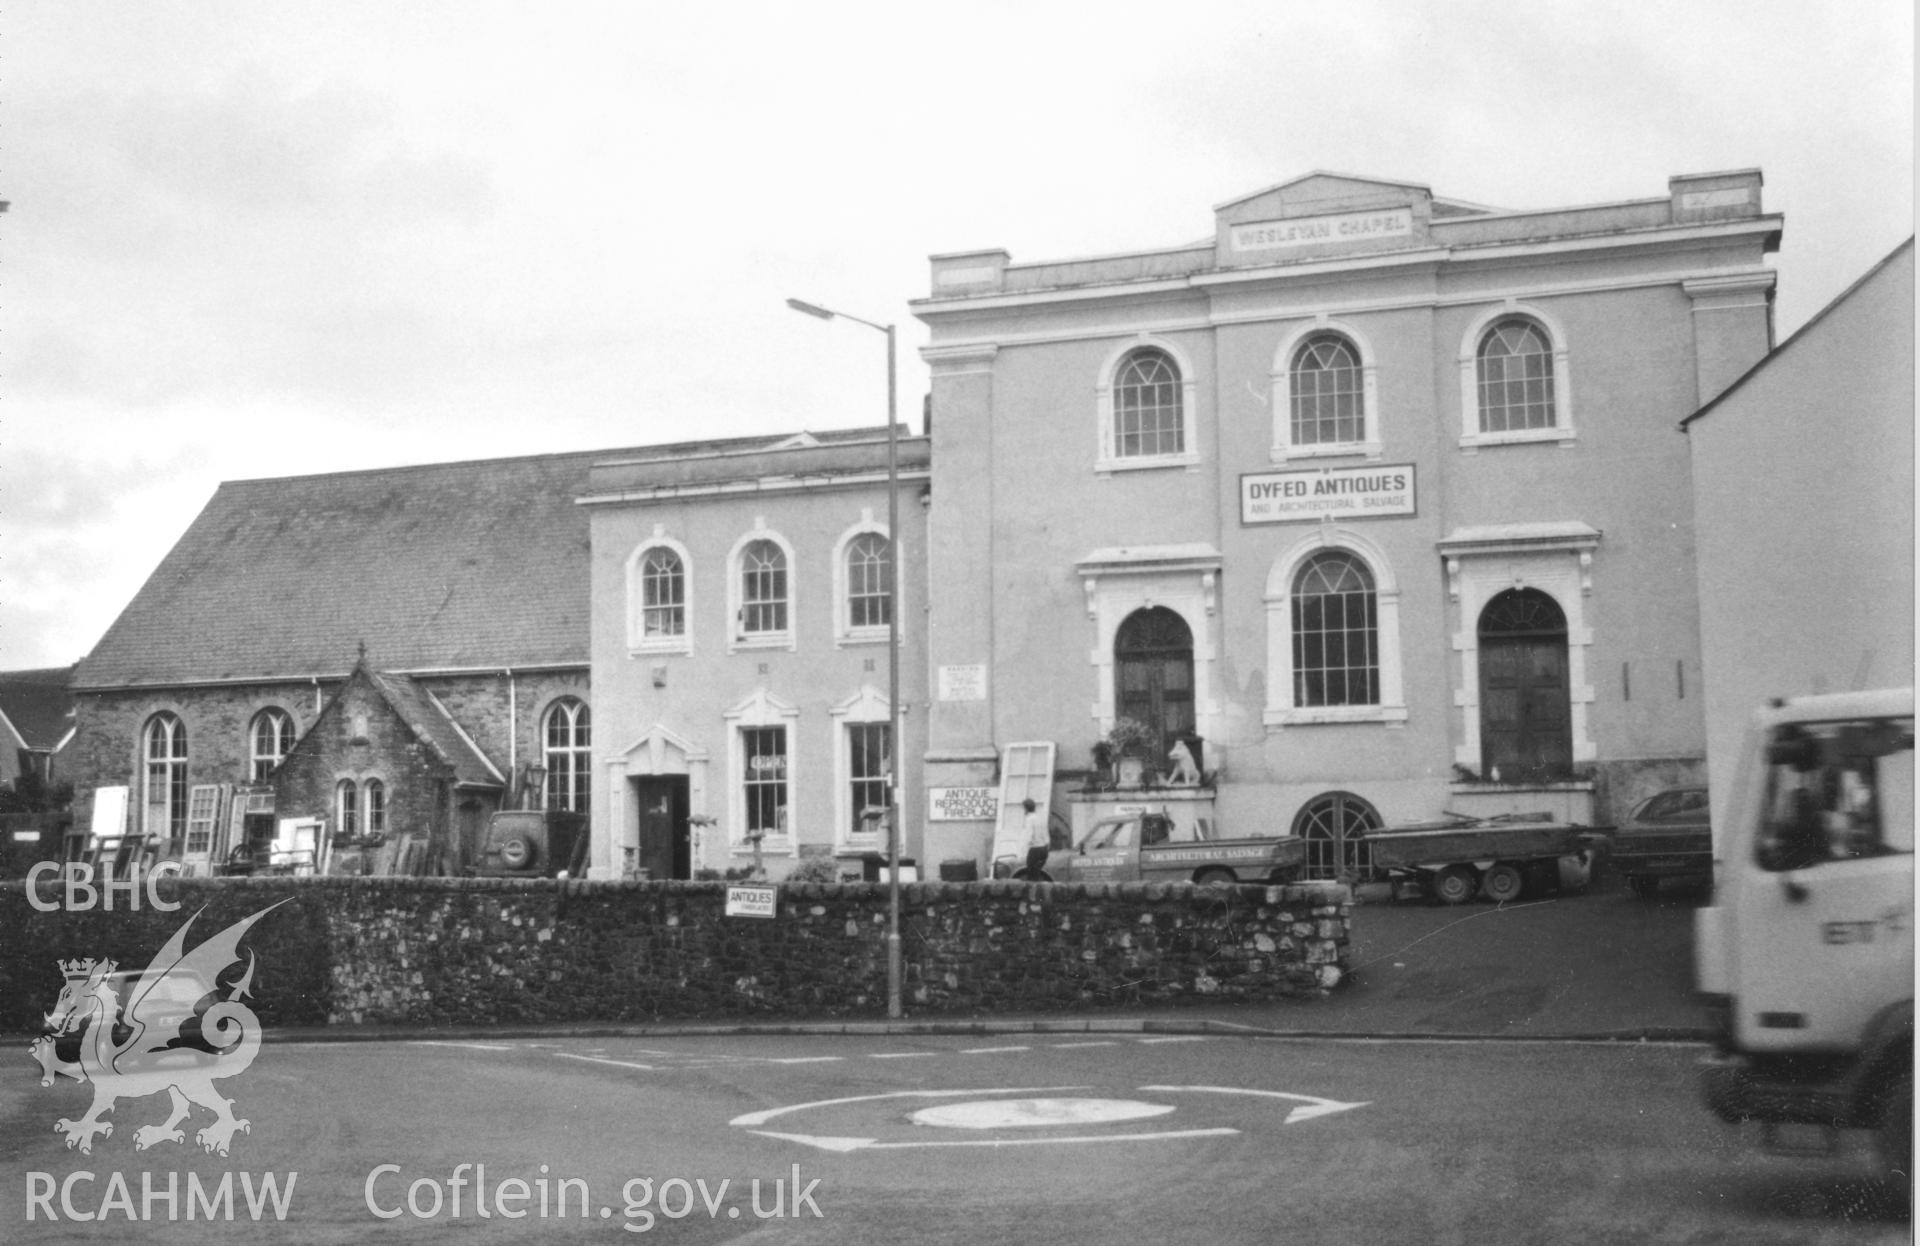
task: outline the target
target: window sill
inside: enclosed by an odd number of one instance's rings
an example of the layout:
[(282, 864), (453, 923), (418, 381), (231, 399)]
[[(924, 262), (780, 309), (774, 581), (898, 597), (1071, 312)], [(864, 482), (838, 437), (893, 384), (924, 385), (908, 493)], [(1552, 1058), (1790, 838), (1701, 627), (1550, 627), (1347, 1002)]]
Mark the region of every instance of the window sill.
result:
[(730, 652), (748, 651), (792, 650), (796, 647), (792, 633), (778, 633), (749, 636), (737, 636), (730, 642)]
[(1569, 448), (1575, 441), (1577, 434), (1570, 428), (1557, 428), (1525, 430), (1499, 433), (1480, 433), (1461, 436), (1459, 442), (1461, 448), (1470, 450), (1482, 447), (1547, 443), (1558, 443)]
[(629, 644), (629, 656), (638, 656), (668, 654), (689, 654), (693, 651), (690, 637), (675, 637), (677, 638), (645, 641)]
[(1371, 724), (1402, 725), (1409, 719), (1408, 710), (1403, 706), (1357, 706), (1353, 707), (1340, 707), (1292, 708), (1266, 711), (1262, 717), (1267, 727), (1356, 724)]
[[(761, 841), (759, 850), (762, 856), (794, 856), (794, 837), (791, 831), (784, 835), (768, 835)], [(737, 857), (751, 857), (754, 852), (754, 844), (745, 840), (734, 840), (729, 843), (730, 854)]]
[(1269, 452), (1270, 462), (1283, 463), (1291, 460), (1342, 457), (1363, 457), (1369, 460), (1375, 460), (1383, 457), (1383, 448), (1378, 440), (1352, 443), (1321, 444), (1306, 446), (1276, 445), (1271, 447)]
[(1096, 472), (1102, 474), (1161, 469), (1197, 468), (1201, 460), (1197, 453), (1186, 453), (1178, 455), (1131, 458), (1101, 458), (1095, 464)]
[(842, 647), (877, 645), (886, 645), (891, 631), (888, 627), (855, 629), (847, 631), (836, 638), (836, 643)]

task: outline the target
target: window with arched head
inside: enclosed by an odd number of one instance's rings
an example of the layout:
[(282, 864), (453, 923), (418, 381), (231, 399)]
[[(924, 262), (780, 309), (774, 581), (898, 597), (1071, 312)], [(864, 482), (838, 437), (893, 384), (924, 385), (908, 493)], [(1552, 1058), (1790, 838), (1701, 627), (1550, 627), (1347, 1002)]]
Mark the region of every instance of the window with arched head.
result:
[(1341, 550), (1330, 550), (1313, 556), (1298, 570), (1292, 590), (1292, 619), (1294, 706), (1303, 707), (1375, 705), (1380, 703), (1380, 653), (1375, 588), (1372, 576), (1360, 560)]
[(353, 779), (343, 778), (336, 783), (335, 832), (338, 836), (349, 839), (359, 838), (362, 834), (361, 807), (359, 785)]
[(784, 636), (789, 630), (789, 601), (788, 566), (785, 551), (772, 540), (758, 539), (751, 542), (742, 550), (739, 560), (740, 594), (739, 631), (746, 638)]
[(1546, 332), (1534, 321), (1521, 317), (1509, 317), (1496, 321), (1483, 332), (1476, 351), (1479, 427), (1481, 433), (1500, 433), (1553, 428), (1557, 424), (1554, 353)]
[(1356, 443), (1366, 440), (1363, 374), (1358, 352), (1347, 338), (1334, 333), (1315, 333), (1296, 350), (1289, 371), (1290, 438), (1293, 447)]
[(847, 543), (845, 551), (845, 570), (847, 625), (851, 631), (889, 627), (892, 616), (891, 577), (892, 558), (890, 540), (879, 532), (862, 532)]
[(143, 732), (143, 815), (141, 826), (145, 834), (165, 839), (182, 838), (186, 828), (188, 800), (187, 772), (188, 750), (187, 731), (181, 719), (175, 713), (163, 711), (150, 718)]
[(260, 712), (254, 717), (250, 732), (250, 748), (251, 754), (250, 779), (257, 783), (267, 780), (292, 749), (294, 742), (294, 725), (291, 716), (278, 708), (269, 708)]
[(686, 601), (685, 569), (680, 554), (667, 546), (654, 546), (643, 554), (639, 569), (640, 591), (640, 638), (642, 643), (666, 641), (681, 637), (686, 633), (685, 605)]
[(589, 810), (591, 773), (590, 713), (587, 705), (577, 698), (567, 697), (555, 702), (546, 713), (543, 731), (543, 758), (546, 769), (546, 804), (548, 809), (586, 814)]
[(1122, 362), (1113, 379), (1113, 455), (1117, 458), (1147, 458), (1182, 454), (1186, 450), (1183, 387), (1179, 370), (1168, 352), (1156, 347), (1145, 347), (1132, 351)]
[(1372, 876), (1371, 851), (1364, 838), (1365, 832), (1382, 826), (1382, 820), (1371, 804), (1350, 792), (1334, 791), (1317, 796), (1299, 809), (1290, 832), (1304, 841), (1308, 853), (1302, 874), (1306, 879), (1352, 881)]

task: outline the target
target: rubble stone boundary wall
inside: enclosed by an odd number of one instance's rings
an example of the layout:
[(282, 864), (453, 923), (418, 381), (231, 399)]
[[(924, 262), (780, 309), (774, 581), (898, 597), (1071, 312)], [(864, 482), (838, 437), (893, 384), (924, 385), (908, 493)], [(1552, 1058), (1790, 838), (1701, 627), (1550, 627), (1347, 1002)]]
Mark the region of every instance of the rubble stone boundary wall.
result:
[[(249, 930), (240, 947), (257, 958), (251, 1003), (267, 1026), (617, 1022), (719, 1018), (884, 1017), (889, 893), (880, 883), (782, 885), (774, 919), (724, 916), (725, 883), (321, 877), (158, 881), (158, 895), (180, 909), (128, 908), (124, 891), (115, 894), (115, 911), (36, 911), (18, 879), (0, 885), (0, 1031), (35, 1032), (63, 984), (56, 962), (93, 956), (137, 973), (197, 909), (188, 948), (266, 906), (287, 901)], [(928, 882), (902, 886), (903, 1007), (911, 1017), (1322, 996), (1345, 972), (1351, 893), (1339, 885), (1200, 887), (1184, 884), (1050, 885)], [(42, 879), (42, 903), (60, 900), (57, 880)]]

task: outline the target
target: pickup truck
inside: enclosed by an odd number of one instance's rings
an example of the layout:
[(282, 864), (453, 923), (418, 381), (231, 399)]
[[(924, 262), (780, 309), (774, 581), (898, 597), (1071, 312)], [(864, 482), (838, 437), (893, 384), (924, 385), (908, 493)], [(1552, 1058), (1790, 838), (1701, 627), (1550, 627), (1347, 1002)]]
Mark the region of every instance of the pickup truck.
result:
[(1073, 847), (1054, 851), (1037, 877), (1021, 871), (1015, 875), (1032, 881), (1093, 882), (1169, 881), (1209, 885), (1245, 882), (1289, 883), (1298, 877), (1305, 860), (1305, 842), (1298, 836), (1209, 839), (1190, 831), (1191, 837), (1177, 839), (1175, 821), (1163, 813), (1137, 812), (1099, 819)]

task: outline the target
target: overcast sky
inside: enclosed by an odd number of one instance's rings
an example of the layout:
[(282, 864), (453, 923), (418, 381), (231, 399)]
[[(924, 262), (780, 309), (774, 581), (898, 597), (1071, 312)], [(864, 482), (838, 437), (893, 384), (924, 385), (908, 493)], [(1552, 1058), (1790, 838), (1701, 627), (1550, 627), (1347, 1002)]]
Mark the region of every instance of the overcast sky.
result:
[(69, 664), (84, 656), (223, 480), (883, 422), (883, 339), (859, 326), (804, 319), (782, 305), (792, 295), (902, 326), (902, 411), (916, 420), (926, 381), (907, 301), (927, 292), (929, 254), (997, 245), (1023, 261), (1176, 244), (1210, 235), (1212, 205), (1319, 167), (1424, 183), (1443, 196), (1514, 209), (1664, 196), (1669, 174), (1761, 166), (1766, 208), (1786, 213), (1777, 308), (1783, 338), (1913, 231), (1912, 0), (1689, 0), (1685, 4), (1380, 0), (966, 5), (509, 3), (331, 0), (312, 4), (14, 1), (0, 16), (0, 352), (0, 669)]

